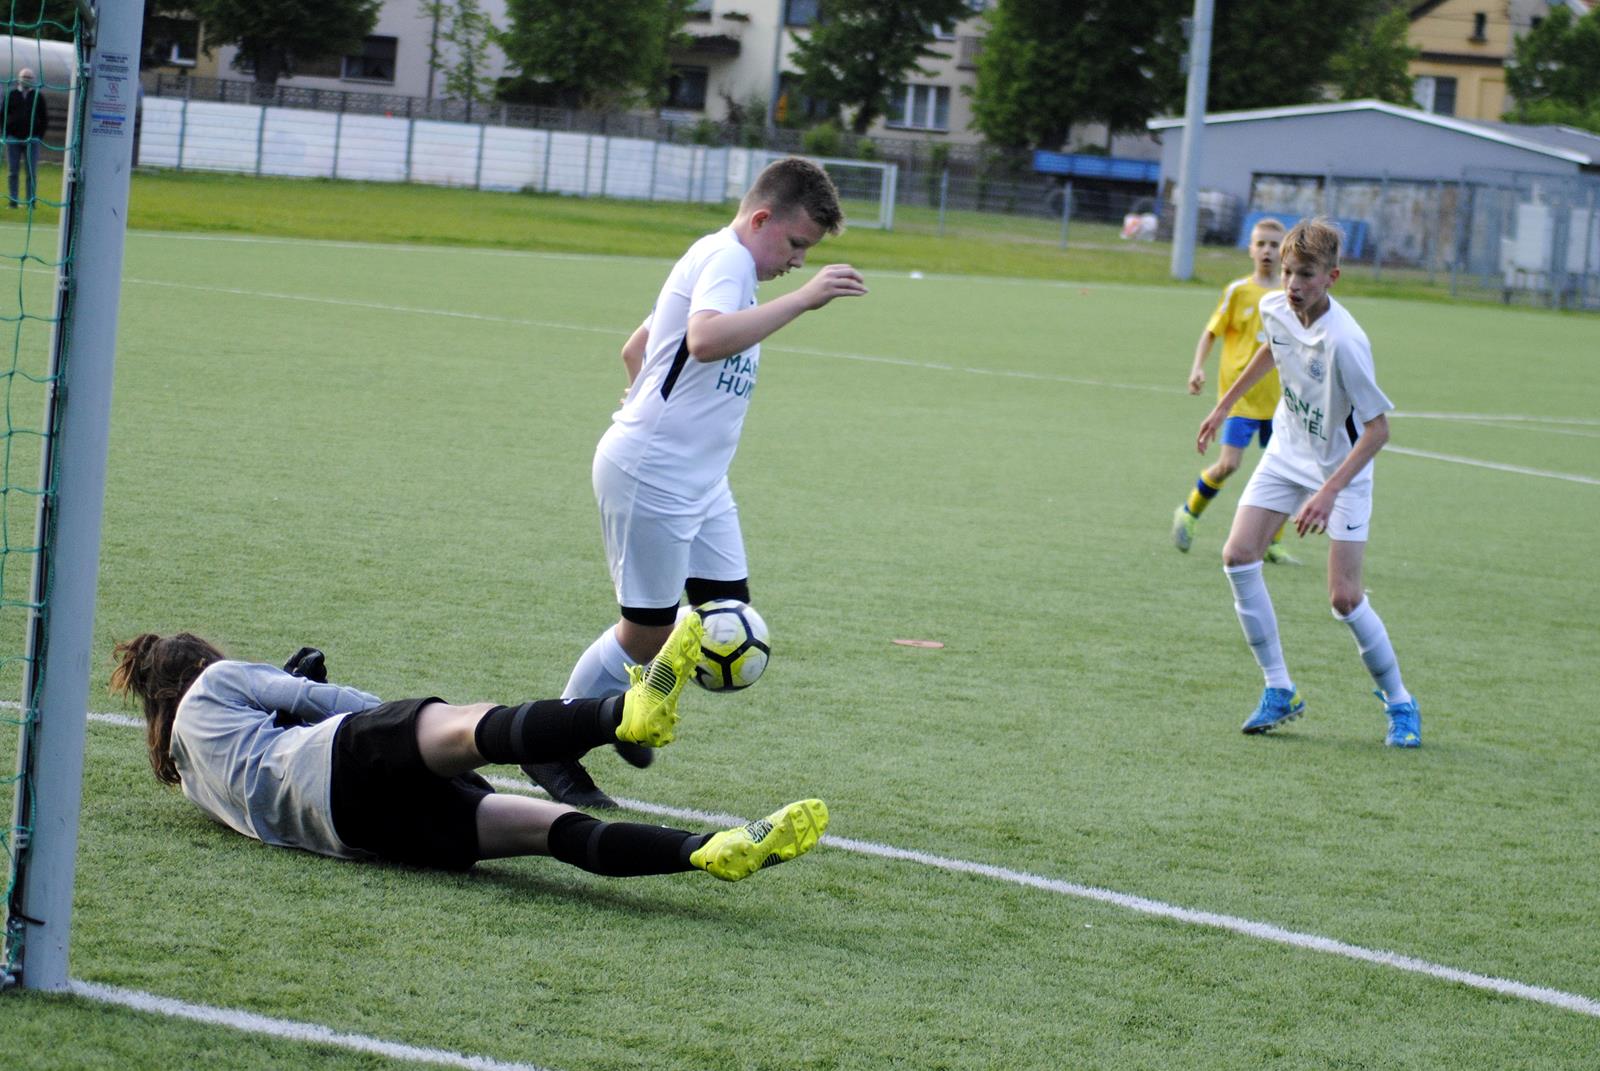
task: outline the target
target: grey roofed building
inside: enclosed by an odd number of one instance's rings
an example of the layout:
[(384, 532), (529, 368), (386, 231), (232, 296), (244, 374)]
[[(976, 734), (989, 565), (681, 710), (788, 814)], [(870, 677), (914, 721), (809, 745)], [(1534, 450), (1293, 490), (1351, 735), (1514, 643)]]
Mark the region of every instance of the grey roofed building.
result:
[[(1223, 192), (1248, 206), (1255, 181), (1259, 176), (1318, 176), (1384, 178), (1428, 182), (1469, 180), (1474, 173), (1492, 171), (1547, 174), (1558, 176), (1600, 175), (1600, 136), (1565, 127), (1521, 125), (1451, 118), (1374, 100), (1361, 100), (1206, 115), (1198, 188)], [(1182, 117), (1151, 119), (1146, 125), (1162, 142), (1162, 188), (1177, 182), (1184, 137)]]

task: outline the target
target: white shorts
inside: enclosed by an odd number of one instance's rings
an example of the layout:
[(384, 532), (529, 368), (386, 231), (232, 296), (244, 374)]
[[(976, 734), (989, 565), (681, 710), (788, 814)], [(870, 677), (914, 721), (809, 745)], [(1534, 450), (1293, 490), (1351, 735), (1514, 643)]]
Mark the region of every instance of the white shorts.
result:
[(725, 475), (703, 498), (688, 500), (641, 482), (597, 453), (593, 465), (593, 484), (600, 511), (607, 560), (619, 606), (654, 610), (677, 605), (688, 577), (725, 581), (746, 580), (748, 569), (736, 505)]
[[(1292, 516), (1322, 485), (1308, 486), (1301, 479), (1275, 464), (1272, 455), (1268, 454), (1259, 462), (1240, 499), (1240, 506), (1248, 505)], [(1333, 541), (1364, 542), (1368, 539), (1372, 506), (1372, 479), (1370, 471), (1338, 492), (1328, 523), (1327, 534)]]

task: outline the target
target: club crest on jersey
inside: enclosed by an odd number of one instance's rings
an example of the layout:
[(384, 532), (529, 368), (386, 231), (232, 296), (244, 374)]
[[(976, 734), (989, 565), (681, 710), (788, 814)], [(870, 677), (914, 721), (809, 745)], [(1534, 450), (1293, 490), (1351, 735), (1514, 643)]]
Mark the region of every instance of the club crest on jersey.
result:
[(1307, 363), (1307, 374), (1315, 381), (1319, 382), (1323, 381), (1326, 369), (1323, 360), (1319, 357), (1314, 357)]

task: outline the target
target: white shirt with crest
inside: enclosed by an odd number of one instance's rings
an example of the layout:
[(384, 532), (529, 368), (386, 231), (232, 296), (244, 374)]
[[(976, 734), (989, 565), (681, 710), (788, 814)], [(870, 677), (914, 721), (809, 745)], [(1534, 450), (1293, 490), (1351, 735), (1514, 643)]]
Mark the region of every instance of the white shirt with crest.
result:
[(734, 313), (756, 305), (756, 262), (730, 226), (700, 239), (680, 258), (661, 289), (649, 320), (647, 349), (639, 373), (598, 446), (598, 454), (638, 480), (692, 501), (704, 497), (726, 476), (737, 447), (760, 367), (760, 343), (720, 361), (703, 362), (690, 358), (686, 338), (689, 319), (698, 312)]
[[(1367, 422), (1393, 409), (1393, 404), (1376, 384), (1372, 351), (1367, 336), (1347, 310), (1330, 296), (1328, 309), (1309, 326), (1303, 326), (1290, 307), (1284, 291), (1267, 294), (1260, 303), (1263, 325), (1282, 386), (1282, 395), (1273, 417), (1273, 434), (1264, 457), (1305, 486), (1319, 488), (1346, 459)], [(1372, 466), (1369, 462), (1350, 484), (1371, 480)]]

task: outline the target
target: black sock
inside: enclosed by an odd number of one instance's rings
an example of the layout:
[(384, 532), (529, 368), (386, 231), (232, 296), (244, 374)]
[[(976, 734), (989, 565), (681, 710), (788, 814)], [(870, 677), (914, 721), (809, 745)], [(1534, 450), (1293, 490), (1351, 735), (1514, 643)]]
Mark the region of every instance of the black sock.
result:
[(602, 744), (616, 741), (615, 731), (620, 722), (622, 697), (614, 696), (603, 699), (539, 700), (513, 707), (497, 706), (484, 715), (475, 728), (475, 747), (487, 762), (517, 764), (575, 758)]
[(710, 837), (705, 834), (693, 834), (673, 828), (626, 822), (604, 822), (580, 812), (568, 812), (554, 821), (548, 836), (550, 855), (561, 861), (599, 875), (625, 877), (682, 872), (693, 869), (688, 857)]

